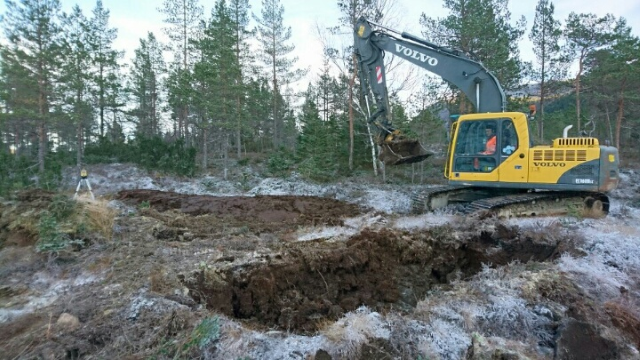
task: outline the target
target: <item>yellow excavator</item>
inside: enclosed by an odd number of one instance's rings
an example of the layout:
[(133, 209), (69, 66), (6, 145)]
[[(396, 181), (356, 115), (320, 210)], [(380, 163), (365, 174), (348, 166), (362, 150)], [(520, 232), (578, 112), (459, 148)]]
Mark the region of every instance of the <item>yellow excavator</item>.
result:
[(572, 213), (596, 217), (606, 216), (609, 210), (609, 200), (606, 193), (616, 188), (619, 181), (619, 151), (614, 147), (600, 145), (596, 137), (568, 137), (569, 127), (565, 128), (563, 136), (553, 140), (552, 145), (534, 146), (529, 124), (536, 109), (531, 106), (529, 114), (506, 111), (506, 96), (496, 77), (480, 63), (455, 50), (442, 47), (405, 32), (398, 32), (360, 17), (354, 29), (354, 47), (359, 63), (363, 93), (373, 93), (376, 110), (368, 121), (379, 129), (378, 144), (381, 148), (379, 159), (390, 166), (426, 160), (430, 155), (417, 140), (409, 139), (393, 127), (389, 113), (384, 58), (385, 53), (390, 53), (438, 75), (461, 90), (475, 107), (477, 113), (461, 115), (452, 125), (444, 173), (449, 186), (428, 188), (413, 195), (413, 207), (416, 212), (432, 211), (456, 203), (464, 203), (461, 212), (486, 212), (503, 217), (567, 214)]

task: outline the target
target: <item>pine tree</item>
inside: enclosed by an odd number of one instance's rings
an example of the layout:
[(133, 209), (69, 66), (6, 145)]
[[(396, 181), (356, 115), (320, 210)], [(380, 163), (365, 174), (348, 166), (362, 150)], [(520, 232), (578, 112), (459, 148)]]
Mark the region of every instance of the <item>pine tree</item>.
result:
[[(640, 106), (637, 105), (640, 100), (640, 62), (637, 57), (640, 52), (640, 39), (636, 36), (631, 35), (631, 30), (621, 18), (616, 25), (611, 39), (613, 44), (609, 47), (594, 51), (585, 59), (585, 68), (587, 72), (583, 81), (589, 90), (585, 95), (589, 97), (588, 101), (590, 108), (598, 110), (603, 114), (592, 121), (601, 120), (598, 124), (598, 129), (600, 134), (610, 139), (610, 143), (619, 148), (625, 134), (628, 141), (633, 139), (633, 133), (640, 134), (640, 124), (637, 120), (633, 124), (634, 116), (640, 110)], [(623, 126), (630, 130), (622, 132)], [(623, 146), (622, 149), (629, 148), (634, 146)]]
[(234, 80), (236, 85), (235, 97), (236, 103), (235, 115), (236, 119), (235, 128), (235, 141), (237, 157), (240, 160), (242, 153), (242, 137), (244, 130), (250, 126), (247, 122), (249, 118), (247, 112), (245, 99), (247, 91), (247, 87), (245, 83), (245, 74), (253, 62), (253, 58), (248, 41), (254, 33), (248, 29), (249, 23), (249, 0), (230, 0), (229, 5), (231, 19), (234, 32), (235, 56), (238, 62), (237, 66), (241, 70), (238, 73), (238, 78)]
[(159, 122), (160, 118), (161, 88), (161, 78), (166, 72), (165, 64), (162, 54), (162, 46), (157, 40), (154, 34), (149, 32), (146, 39), (140, 39), (140, 45), (135, 51), (135, 55), (129, 77), (130, 91), (132, 95), (135, 107), (132, 113), (136, 119), (137, 127), (136, 132), (146, 137), (152, 137), (160, 134), (160, 126)]
[(265, 152), (269, 144), (272, 144), (272, 140), (271, 131), (273, 127), (271, 121), (269, 121), (273, 94), (269, 86), (270, 79), (256, 71), (255, 70), (247, 82), (246, 104), (245, 108), (248, 116), (251, 121), (251, 125), (248, 130), (250, 132), (245, 140), (245, 146), (248, 151)]
[[(449, 10), (449, 15), (443, 18), (430, 18), (424, 12), (421, 16), (420, 21), (424, 28), (423, 35), (429, 41), (451, 48), (458, 49), (472, 58), (483, 63), (497, 78), (505, 89), (516, 88), (520, 82), (523, 65), (519, 57), (518, 41), (524, 33), (525, 21), (523, 16), (514, 26), (509, 23), (511, 16), (507, 6), (509, 0), (444, 0), (444, 7)], [(469, 102), (460, 95), (459, 113), (469, 112)]]
[(69, 15), (63, 15), (63, 24), (66, 36), (64, 51), (64, 61), (61, 67), (61, 87), (64, 94), (63, 104), (69, 108), (68, 113), (71, 121), (71, 125), (75, 132), (76, 151), (77, 157), (76, 162), (78, 167), (82, 166), (85, 133), (93, 124), (93, 113), (90, 98), (90, 91), (93, 79), (91, 75), (92, 64), (91, 49), (88, 45), (89, 23), (77, 4)]
[(577, 128), (578, 132), (582, 131), (581, 126), (581, 78), (585, 69), (584, 65), (588, 55), (592, 52), (610, 43), (615, 19), (610, 13), (600, 18), (593, 14), (578, 14), (571, 12), (566, 21), (566, 27), (563, 35), (567, 44), (568, 55), (573, 59), (577, 60), (578, 64), (578, 70), (574, 82), (576, 97), (576, 106)]
[(540, 83), (540, 107), (538, 113), (538, 137), (542, 143), (544, 136), (544, 107), (547, 93), (549, 93), (548, 82), (563, 79), (566, 74), (566, 64), (561, 55), (561, 49), (559, 44), (559, 40), (562, 34), (559, 21), (555, 20), (553, 15), (555, 9), (553, 3), (548, 0), (539, 0), (536, 10), (534, 21), (529, 37), (533, 44), (533, 51), (536, 57), (538, 66), (535, 72), (536, 78)]
[(105, 134), (106, 116), (105, 112), (109, 107), (115, 112), (118, 105), (115, 101), (121, 88), (120, 85), (121, 81), (118, 76), (120, 67), (118, 60), (123, 57), (123, 53), (113, 49), (113, 43), (117, 37), (117, 29), (109, 27), (110, 11), (104, 8), (101, 0), (97, 0), (88, 28), (88, 43), (90, 47), (94, 66), (93, 73), (95, 85), (94, 92), (95, 100), (95, 104), (98, 110), (99, 122), (99, 133), (102, 138)]
[(28, 134), (32, 132), (36, 124), (31, 120), (37, 117), (38, 111), (37, 103), (33, 99), (37, 90), (37, 81), (31, 72), (14, 58), (8, 48), (6, 48), (0, 45), (0, 99), (4, 104), (4, 113), (0, 113), (0, 131), (5, 132), (4, 139), (13, 146), (13, 150), (16, 155), (22, 154), (24, 148), (26, 147)]
[(199, 126), (203, 131), (202, 147), (203, 161), (203, 167), (206, 168), (208, 151), (207, 146), (211, 130), (215, 131), (218, 136), (216, 143), (223, 144), (222, 153), (226, 156), (228, 149), (228, 135), (236, 127), (235, 114), (237, 99), (237, 91), (241, 84), (237, 82), (241, 77), (240, 65), (236, 56), (235, 27), (225, 0), (218, 0), (215, 4), (209, 21), (205, 28), (203, 38), (197, 42), (197, 48), (201, 53), (201, 60), (196, 63), (194, 69), (194, 77), (196, 85), (195, 102), (200, 118)]
[(172, 106), (178, 121), (176, 125), (176, 135), (180, 137), (188, 135), (189, 96), (192, 92), (191, 85), (191, 75), (197, 54), (193, 43), (201, 37), (203, 16), (203, 9), (198, 0), (164, 0), (162, 6), (158, 10), (165, 15), (164, 21), (169, 26), (164, 29), (171, 42), (171, 46), (174, 52), (174, 63), (172, 64), (170, 86)]
[(50, 112), (56, 93), (55, 85), (62, 53), (62, 33), (59, 23), (61, 12), (61, 6), (59, 0), (22, 0), (18, 3), (11, 1), (6, 1), (7, 13), (3, 20), (4, 30), (9, 42), (5, 54), (5, 60), (12, 64), (12, 68), (21, 67), (30, 71), (18, 70), (19, 72), (28, 73), (28, 77), (16, 85), (21, 88), (23, 84), (26, 89), (19, 89), (18, 92), (28, 91), (30, 100), (37, 105), (35, 114), (38, 149), (38, 168), (41, 174), (45, 171), (45, 158), (48, 148), (48, 126), (52, 120)]
[(299, 168), (302, 174), (313, 179), (325, 181), (332, 179), (340, 167), (338, 156), (340, 149), (336, 135), (336, 123), (334, 115), (329, 116), (328, 118), (323, 120), (316, 104), (312, 98), (317, 96), (314, 89), (309, 89), (306, 94), (302, 110), (298, 117), (298, 121), (301, 127), (301, 131), (298, 137), (298, 149), (297, 154), (300, 163)]
[(302, 70), (294, 70), (295, 65), (297, 58), (288, 58), (288, 55), (294, 50), (295, 46), (287, 44), (291, 37), (291, 28), (284, 25), (283, 15), (284, 9), (279, 0), (262, 0), (261, 18), (254, 15), (254, 18), (258, 24), (258, 40), (261, 47), (261, 58), (271, 76), (271, 84), (274, 95), (272, 99), (272, 111), (271, 115), (273, 124), (273, 142), (274, 148), (278, 148), (283, 141), (282, 135), (284, 120), (282, 97), (283, 91), (283, 87), (289, 83), (298, 81), (306, 73)]

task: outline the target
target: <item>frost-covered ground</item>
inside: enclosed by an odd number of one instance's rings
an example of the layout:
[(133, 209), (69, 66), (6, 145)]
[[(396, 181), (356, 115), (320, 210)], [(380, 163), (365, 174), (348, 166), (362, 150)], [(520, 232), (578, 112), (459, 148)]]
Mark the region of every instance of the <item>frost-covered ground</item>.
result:
[[(263, 332), (247, 329), (234, 320), (224, 319), (221, 330), (222, 336), (215, 354), (215, 358), (239, 358), (284, 359), (296, 355), (315, 353), (317, 349), (329, 349), (334, 358), (355, 358), (362, 349), (361, 345), (382, 340), (393, 345), (396, 350), (416, 346), (429, 358), (462, 359), (471, 346), (493, 350), (498, 349), (504, 353), (514, 352), (534, 358), (554, 358), (552, 342), (554, 314), (567, 310), (549, 308), (541, 302), (533, 306), (532, 295), (527, 292), (531, 285), (546, 281), (546, 277), (566, 276), (599, 305), (627, 297), (632, 305), (640, 299), (640, 187), (640, 172), (630, 170), (624, 172), (620, 187), (611, 193), (612, 201), (610, 215), (604, 219), (550, 218), (511, 219), (504, 223), (533, 233), (543, 230), (549, 236), (571, 236), (580, 240), (581, 255), (565, 253), (555, 262), (535, 271), (519, 263), (497, 268), (487, 267), (472, 279), (454, 282), (452, 289), (421, 300), (411, 316), (392, 312), (382, 315), (364, 307), (350, 313), (313, 336), (292, 335), (279, 331)], [(225, 180), (214, 175), (195, 179), (174, 179), (151, 175), (127, 165), (116, 164), (91, 171), (89, 178), (97, 196), (111, 194), (121, 189), (154, 189), (189, 194), (206, 194), (222, 196), (289, 195), (307, 195), (329, 197), (361, 205), (374, 210), (368, 214), (346, 220), (344, 226), (300, 229), (297, 240), (304, 241), (322, 238), (336, 240), (348, 237), (367, 227), (381, 226), (413, 231), (449, 223), (454, 225), (462, 219), (454, 215), (436, 214), (410, 215), (410, 187), (345, 182), (327, 185), (314, 184), (304, 181), (294, 174), (286, 179), (262, 178), (250, 172), (238, 180)], [(625, 354), (640, 357), (633, 344), (628, 344)], [(74, 189), (78, 180), (69, 178), (69, 189)], [(531, 341), (538, 341), (536, 351), (531, 354)]]

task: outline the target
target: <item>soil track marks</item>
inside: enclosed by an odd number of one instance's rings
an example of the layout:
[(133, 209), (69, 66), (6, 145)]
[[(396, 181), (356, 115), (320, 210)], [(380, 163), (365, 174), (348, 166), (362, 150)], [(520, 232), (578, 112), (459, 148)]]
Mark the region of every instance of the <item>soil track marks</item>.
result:
[(161, 212), (174, 209), (191, 216), (205, 215), (214, 216), (231, 224), (247, 226), (255, 230), (263, 226), (271, 230), (281, 230), (287, 228), (294, 228), (300, 225), (342, 225), (344, 218), (361, 214), (362, 210), (359, 206), (328, 198), (308, 196), (266, 196), (244, 197), (237, 196), (221, 197), (202, 195), (190, 195), (152, 190), (126, 190), (118, 193), (117, 199), (129, 204), (139, 205), (145, 202), (154, 209)]

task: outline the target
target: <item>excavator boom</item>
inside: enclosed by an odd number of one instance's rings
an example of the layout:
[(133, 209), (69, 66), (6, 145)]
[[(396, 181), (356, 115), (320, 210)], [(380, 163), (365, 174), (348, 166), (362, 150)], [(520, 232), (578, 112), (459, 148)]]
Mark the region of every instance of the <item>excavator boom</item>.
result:
[(421, 161), (431, 156), (417, 140), (407, 138), (392, 126), (389, 109), (384, 54), (391, 53), (442, 77), (462, 90), (469, 98), (479, 112), (496, 112), (505, 110), (506, 98), (496, 78), (478, 62), (472, 60), (456, 51), (441, 47), (407, 33), (399, 33), (361, 18), (356, 23), (354, 35), (354, 43), (356, 55), (359, 61), (361, 80), (364, 94), (372, 93), (376, 104), (376, 110), (371, 116), (368, 121), (376, 126), (379, 130), (377, 141), (381, 148), (380, 160), (387, 164), (396, 165)]

